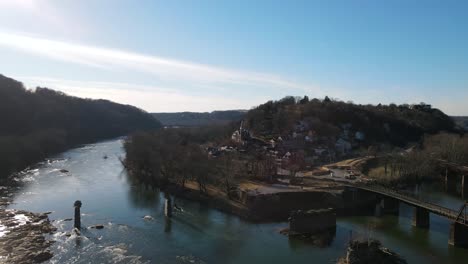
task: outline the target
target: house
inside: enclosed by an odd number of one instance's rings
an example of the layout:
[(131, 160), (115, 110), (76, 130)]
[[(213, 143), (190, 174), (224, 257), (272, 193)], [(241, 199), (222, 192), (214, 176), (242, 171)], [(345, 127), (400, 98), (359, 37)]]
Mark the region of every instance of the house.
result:
[(390, 133), (391, 131), (390, 125), (388, 123), (384, 123), (383, 127), (384, 127), (386, 133)]
[(297, 121), (295, 125), (294, 130), (298, 132), (302, 132), (306, 131), (309, 127), (308, 123), (304, 121)]
[(318, 161), (318, 156), (308, 156), (304, 158), (304, 159), (307, 164), (314, 164), (317, 159)]
[(288, 170), (281, 168), (278, 167), (277, 170), (276, 174), (279, 176), (289, 176), (291, 175), (291, 171), (289, 170)]
[(207, 150), (209, 156), (216, 157), (218, 157), (221, 153), (217, 148), (213, 147), (209, 147), (205, 149)]
[(411, 109), (418, 110), (422, 110), (424, 111), (433, 109), (431, 108), (433, 107), (429, 104), (423, 103), (419, 103), (421, 104), (415, 104), (410, 106)]
[(242, 120), (239, 130), (234, 131), (231, 137), (231, 139), (235, 142), (240, 143), (244, 143), (244, 141), (247, 141), (251, 139), (252, 137), (250, 131), (244, 128), (243, 126), (243, 122)]
[(237, 131), (234, 131), (231, 137), (231, 138), (234, 142), (241, 143), (242, 143), (242, 140), (241, 135), (239, 131), (240, 130), (235, 130)]
[(343, 123), (345, 124), (341, 124), (341, 127), (344, 129), (342, 130), (347, 130), (351, 129), (352, 125), (351, 123)]
[(335, 144), (335, 147), (338, 152), (339, 153), (343, 155), (347, 153), (351, 150), (352, 146), (350, 142), (347, 141), (342, 138), (339, 138)]
[(282, 159), (281, 158), (277, 158), (276, 160), (275, 158), (275, 163), (277, 167), (281, 167), (282, 165)]
[(321, 155), (327, 151), (327, 149), (325, 148), (315, 148), (314, 150), (315, 154), (320, 156)]
[(296, 132), (294, 131), (292, 134), (292, 138), (294, 139), (298, 138), (302, 136), (302, 133)]
[(349, 138), (349, 130), (346, 129), (344, 130), (343, 131), (340, 136), (342, 137), (340, 138), (347, 139)]
[(365, 139), (365, 134), (363, 132), (359, 131), (358, 130), (355, 134), (355, 139), (359, 141), (364, 141)]
[(272, 138), (269, 142), (271, 148), (275, 148), (276, 147), (276, 143)]
[(232, 147), (230, 146), (222, 146), (219, 150), (222, 152), (231, 152), (236, 150)]
[(296, 139), (292, 139), (283, 141), (281, 145), (281, 148), (287, 150), (296, 150), (303, 149), (304, 147), (304, 143), (301, 137)]
[(309, 130), (306, 136), (305, 135), (305, 140), (308, 142), (313, 142), (316, 138), (316, 132), (312, 130)]

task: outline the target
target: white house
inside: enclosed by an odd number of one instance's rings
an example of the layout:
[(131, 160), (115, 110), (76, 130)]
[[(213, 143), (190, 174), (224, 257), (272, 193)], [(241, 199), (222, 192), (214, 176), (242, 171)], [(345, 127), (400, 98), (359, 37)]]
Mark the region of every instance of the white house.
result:
[(339, 138), (335, 144), (335, 146), (336, 150), (342, 154), (344, 154), (348, 153), (351, 149), (352, 148), (351, 143), (341, 138), (340, 139)]
[(363, 132), (359, 131), (358, 130), (355, 134), (355, 139), (361, 141), (363, 141), (365, 138), (365, 134)]

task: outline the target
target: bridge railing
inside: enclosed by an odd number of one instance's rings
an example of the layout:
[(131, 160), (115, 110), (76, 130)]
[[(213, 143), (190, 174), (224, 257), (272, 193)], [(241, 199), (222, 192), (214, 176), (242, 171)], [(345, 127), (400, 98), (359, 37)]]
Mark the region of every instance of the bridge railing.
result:
[(468, 202), (465, 202), (465, 204), (461, 206), (461, 207), (458, 213), (456, 218), (456, 222), (462, 223), (466, 225), (468, 225), (468, 216), (467, 214)]

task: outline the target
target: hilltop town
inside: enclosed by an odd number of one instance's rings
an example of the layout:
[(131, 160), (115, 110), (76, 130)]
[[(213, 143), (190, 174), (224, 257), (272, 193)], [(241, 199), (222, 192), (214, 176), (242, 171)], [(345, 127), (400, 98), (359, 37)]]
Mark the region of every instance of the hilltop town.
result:
[[(343, 176), (349, 179), (354, 179), (359, 174), (364, 161), (382, 152), (401, 151), (419, 144), (424, 134), (439, 131), (454, 131), (453, 122), (439, 111), (424, 103), (412, 105), (394, 106), (360, 106), (332, 101), (327, 98), (322, 101), (315, 99), (310, 102), (307, 97), (298, 99), (286, 98), (276, 102), (269, 102), (247, 113), (237, 129), (233, 131), (230, 139), (214, 143), (209, 141), (203, 144), (209, 156), (216, 159), (226, 153), (236, 153), (246, 156), (255, 156), (257, 163), (261, 163), (264, 168), (265, 178), (256, 174), (255, 178), (271, 180), (273, 176), (292, 176), (317, 175)], [(330, 117), (321, 118), (322, 113), (315, 115), (315, 113), (305, 114), (303, 109), (311, 108), (317, 104), (334, 109), (338, 106), (339, 110), (334, 112), (333, 118), (339, 119), (332, 121)], [(378, 130), (372, 129), (376, 126), (372, 119), (378, 114), (387, 116), (383, 120), (379, 120), (380, 126)], [(399, 137), (402, 129), (415, 136), (402, 142)], [(335, 162), (344, 168), (345, 172), (333, 171)], [(404, 121), (404, 116), (422, 116), (418, 119), (414, 118), (408, 122)], [(436, 129), (433, 123), (444, 124)], [(352, 159), (353, 163), (339, 162)], [(276, 113), (270, 109), (277, 107)], [(287, 117), (280, 117), (286, 113)], [(263, 118), (257, 117), (263, 114)]]
[(440, 111), (424, 103), (412, 105), (357, 105), (327, 98), (310, 100), (306, 97), (286, 97), (277, 101), (270, 101), (247, 112), (240, 121), (235, 121), (231, 124), (190, 128), (168, 128), (152, 134), (139, 133), (128, 138), (125, 145), (127, 156), (125, 163), (128, 169), (145, 183), (160, 186), (174, 185), (199, 191), (206, 194), (225, 195), (228, 200), (239, 201), (247, 194), (267, 192), (268, 193), (299, 190), (306, 188), (333, 188), (343, 183), (378, 181), (382, 183), (395, 182), (416, 181), (428, 176), (433, 169), (424, 151), (424, 144), (430, 144), (431, 134), (457, 131), (452, 119)]

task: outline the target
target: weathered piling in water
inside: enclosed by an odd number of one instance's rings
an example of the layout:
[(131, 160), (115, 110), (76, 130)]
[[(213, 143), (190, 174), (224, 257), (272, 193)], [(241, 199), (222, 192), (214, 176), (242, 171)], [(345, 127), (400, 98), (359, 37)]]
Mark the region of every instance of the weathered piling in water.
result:
[(172, 218), (172, 213), (173, 209), (172, 204), (172, 200), (170, 196), (168, 194), (165, 199), (165, 206), (164, 208), (165, 212), (165, 216), (170, 218), (171, 216)]
[(467, 198), (468, 196), (468, 175), (462, 175), (461, 192), (463, 198)]
[(81, 227), (81, 217), (80, 210), (82, 203), (80, 200), (76, 200), (74, 203), (74, 228), (79, 229), (80, 231)]

